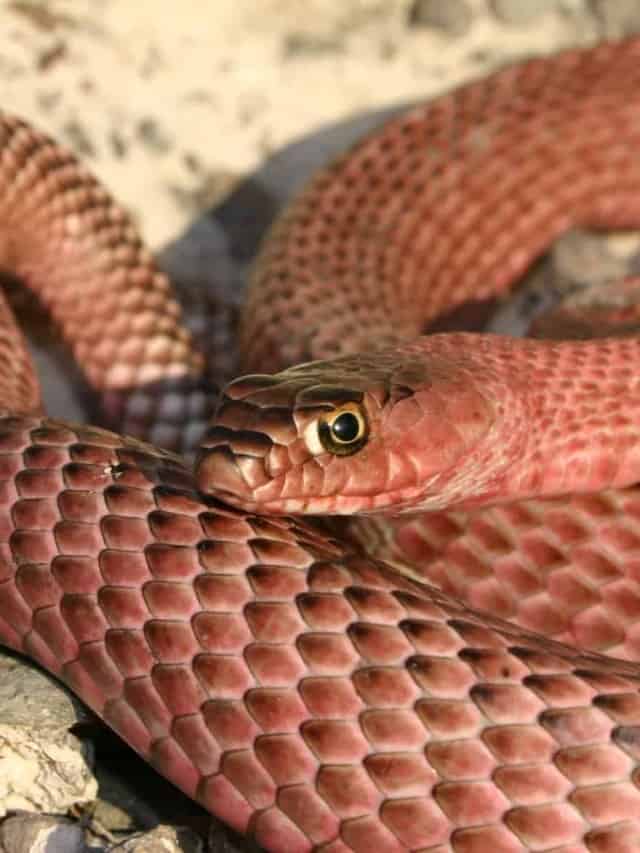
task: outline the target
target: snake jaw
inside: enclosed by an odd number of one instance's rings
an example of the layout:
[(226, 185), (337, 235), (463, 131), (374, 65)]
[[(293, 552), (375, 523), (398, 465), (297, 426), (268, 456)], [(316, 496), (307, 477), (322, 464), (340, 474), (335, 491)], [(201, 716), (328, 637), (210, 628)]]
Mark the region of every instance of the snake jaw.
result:
[(260, 433), (250, 433), (246, 431), (233, 431), (221, 426), (215, 426), (209, 430), (207, 437), (209, 450), (201, 451), (196, 461), (196, 469), (200, 490), (205, 493), (214, 493), (222, 497), (236, 498), (236, 502), (241, 501), (243, 506), (252, 503), (252, 498), (256, 485), (265, 481), (263, 458), (268, 449), (268, 438)]

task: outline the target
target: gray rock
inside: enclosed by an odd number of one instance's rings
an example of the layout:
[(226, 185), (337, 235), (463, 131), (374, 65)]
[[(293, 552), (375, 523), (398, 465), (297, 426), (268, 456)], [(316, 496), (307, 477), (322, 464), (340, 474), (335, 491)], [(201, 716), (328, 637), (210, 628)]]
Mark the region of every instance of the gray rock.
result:
[(89, 766), (91, 751), (88, 745), (79, 741), (64, 728), (9, 725), (0, 724), (0, 814), (18, 810), (64, 813), (76, 804), (93, 800), (97, 794), (97, 783)]
[(632, 273), (632, 265), (639, 249), (639, 236), (630, 232), (612, 232), (603, 234), (575, 229), (565, 234), (556, 242), (551, 251), (551, 257), (555, 278), (569, 282), (575, 286), (598, 288), (608, 282), (620, 281)]
[(203, 853), (204, 848), (202, 842), (195, 833), (188, 829), (163, 826), (159, 826), (149, 832), (134, 836), (124, 841), (109, 849), (116, 853)]
[[(537, 264), (524, 278), (513, 295), (502, 301), (485, 330), (498, 334), (522, 336), (534, 332), (536, 337), (576, 337), (575, 330), (586, 328), (580, 316), (589, 305), (598, 304), (610, 307), (637, 302), (636, 291), (611, 286), (610, 282), (621, 281), (636, 273), (640, 266), (640, 239), (638, 235), (625, 232), (603, 234), (580, 230), (572, 230), (563, 235), (552, 247), (541, 264)], [(618, 330), (612, 329), (612, 334), (617, 334)]]
[(491, 0), (490, 7), (497, 18), (504, 23), (515, 26), (525, 26), (533, 22), (544, 14), (559, 8), (558, 0)]
[(52, 677), (20, 658), (0, 648), (0, 723), (6, 725), (30, 725), (36, 727), (47, 727), (68, 728), (79, 722), (86, 722), (89, 718), (84, 707), (68, 690)]
[(473, 13), (466, 0), (449, 0), (445, 3), (440, 0), (414, 0), (409, 9), (408, 20), (409, 26), (414, 27), (430, 28), (441, 31), (452, 37), (461, 37), (469, 31), (473, 20)]
[(640, 31), (640, 2), (636, 0), (589, 0), (589, 7), (598, 19), (603, 34), (609, 38), (613, 38), (635, 33)]
[(69, 733), (69, 727), (84, 717), (67, 692), (52, 679), (33, 667), (26, 666), (11, 656), (2, 655), (0, 659), (0, 816), (14, 810), (43, 811), (58, 814), (64, 813), (74, 804), (94, 799), (97, 792), (97, 783), (90, 768), (93, 758), (91, 747)]
[(6, 819), (0, 827), (0, 849), (1, 853), (57, 853), (89, 853), (85, 845), (83, 830), (77, 825), (63, 818), (57, 818), (41, 815), (19, 814)]

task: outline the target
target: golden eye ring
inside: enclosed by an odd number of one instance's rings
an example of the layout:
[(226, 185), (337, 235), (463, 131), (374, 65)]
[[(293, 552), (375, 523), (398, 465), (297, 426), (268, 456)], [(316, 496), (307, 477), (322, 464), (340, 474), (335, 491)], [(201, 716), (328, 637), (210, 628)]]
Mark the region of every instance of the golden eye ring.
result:
[(360, 406), (354, 403), (348, 403), (320, 418), (318, 422), (318, 438), (323, 448), (334, 455), (344, 456), (353, 454), (362, 448), (367, 441), (369, 432), (367, 419), (363, 410)]

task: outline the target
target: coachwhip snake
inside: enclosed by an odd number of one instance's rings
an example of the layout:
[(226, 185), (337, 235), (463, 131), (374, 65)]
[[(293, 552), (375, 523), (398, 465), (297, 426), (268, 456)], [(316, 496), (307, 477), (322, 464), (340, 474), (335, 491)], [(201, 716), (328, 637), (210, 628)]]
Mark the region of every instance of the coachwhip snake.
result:
[[(0, 371), (5, 414), (0, 433), (0, 638), (56, 674), (162, 773), (224, 820), (273, 851), (419, 851), (467, 853), (542, 850), (601, 853), (640, 850), (640, 706), (637, 622), (640, 606), (638, 385), (633, 367), (640, 350), (637, 337), (563, 344), (456, 335), (408, 342), (431, 318), (463, 300), (502, 291), (570, 224), (625, 228), (640, 225), (640, 110), (640, 38), (514, 66), (395, 120), (318, 177), (276, 225), (258, 261), (242, 331), (246, 369), (278, 370), (295, 361), (344, 353), (339, 363), (304, 366), (271, 378), (256, 376), (229, 385), (194, 473), (178, 457), (99, 429), (54, 422), (40, 414), (37, 384), (9, 309), (3, 304)], [(0, 124), (4, 266), (28, 283), (48, 310), (111, 419), (144, 428), (161, 414), (207, 417), (200, 364), (169, 288), (125, 217), (70, 154), (14, 118)], [(415, 581), (308, 521), (261, 512), (379, 509), (393, 501), (437, 509), (422, 523), (440, 536), (423, 541), (417, 562), (444, 590)], [(429, 571), (449, 558), (466, 581), (456, 601)], [(476, 586), (487, 605), (499, 602), (496, 616), (472, 608)], [(556, 625), (548, 620), (560, 598), (569, 615)], [(517, 603), (511, 613), (497, 593), (506, 584)], [(396, 349), (352, 357), (372, 343)], [(481, 509), (504, 496), (527, 500)], [(395, 545), (414, 541), (401, 526)], [(584, 651), (561, 644), (554, 637), (581, 643)]]

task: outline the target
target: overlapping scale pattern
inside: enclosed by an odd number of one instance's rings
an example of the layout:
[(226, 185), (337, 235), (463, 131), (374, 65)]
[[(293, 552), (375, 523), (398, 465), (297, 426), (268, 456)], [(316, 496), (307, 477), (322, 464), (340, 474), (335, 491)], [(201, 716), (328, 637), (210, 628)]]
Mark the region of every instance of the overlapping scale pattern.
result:
[[(205, 397), (203, 361), (183, 320), (183, 314), (167, 277), (159, 269), (127, 214), (73, 153), (17, 117), (2, 113), (0, 117), (0, 172), (3, 233), (0, 242), (0, 265), (28, 286), (56, 324), (86, 380), (100, 399), (100, 417), (127, 432), (152, 438), (159, 445), (190, 451), (212, 409), (212, 393)], [(1, 309), (3, 328), (0, 346), (11, 377), (0, 374), (7, 392), (28, 375), (30, 386), (22, 389), (19, 407), (6, 395), (2, 404), (15, 411), (29, 411), (39, 402), (36, 384), (21, 337), (7, 311)]]
[(513, 65), (408, 111), (359, 143), (354, 149), (322, 171), (273, 228), (258, 260), (243, 319), (241, 349), (245, 367), (252, 371), (279, 370), (293, 363), (363, 351), (413, 338), (441, 314), (468, 300), (482, 300), (505, 291), (556, 238), (569, 227), (637, 227), (640, 220), (640, 167), (637, 156), (640, 133), (637, 93), (640, 82), (640, 41), (637, 37)]
[[(14, 414), (38, 409), (38, 392), (19, 336), (8, 315), (0, 337), (2, 405), (15, 413), (0, 417), (0, 641), (25, 653), (59, 676), (162, 773), (216, 814), (272, 851), (493, 853), (626, 853), (640, 848), (640, 673), (637, 664), (573, 650), (550, 639), (557, 636), (638, 660), (637, 490), (496, 509), (470, 517), (440, 514), (394, 532), (386, 549), (399, 547), (422, 562), (433, 587), (415, 582), (303, 521), (254, 516), (197, 494), (191, 473), (174, 457), (112, 433)], [(304, 358), (380, 345), (413, 335), (445, 308), (502, 291), (555, 236), (571, 224), (623, 226), (640, 222), (639, 114), (640, 40), (631, 40), (513, 67), (400, 117), (320, 175), (275, 227), (257, 268), (244, 327), (245, 364), (262, 371)], [(0, 174), (6, 180), (2, 261), (38, 292), (112, 416), (139, 432), (164, 419), (152, 438), (183, 447), (183, 424), (207, 414), (199, 362), (166, 278), (158, 272), (127, 218), (72, 155), (19, 120), (0, 119)], [(543, 632), (544, 638), (468, 606), (493, 610)]]
[(350, 533), (368, 550), (476, 608), (500, 614), (504, 618), (558, 640), (625, 659), (638, 660), (640, 653), (640, 537), (636, 522), (640, 514), (640, 491), (634, 487), (558, 499), (524, 501), (470, 512), (442, 512), (404, 519), (350, 521)]
[(54, 671), (157, 769), (229, 823), (252, 834), (271, 851), (502, 851), (630, 851), (640, 838), (640, 698), (636, 666), (578, 652), (469, 609), (435, 589), (417, 584), (297, 520), (254, 517), (195, 494), (190, 473), (173, 457), (103, 431), (33, 418), (5, 417), (0, 423), (0, 639)]

